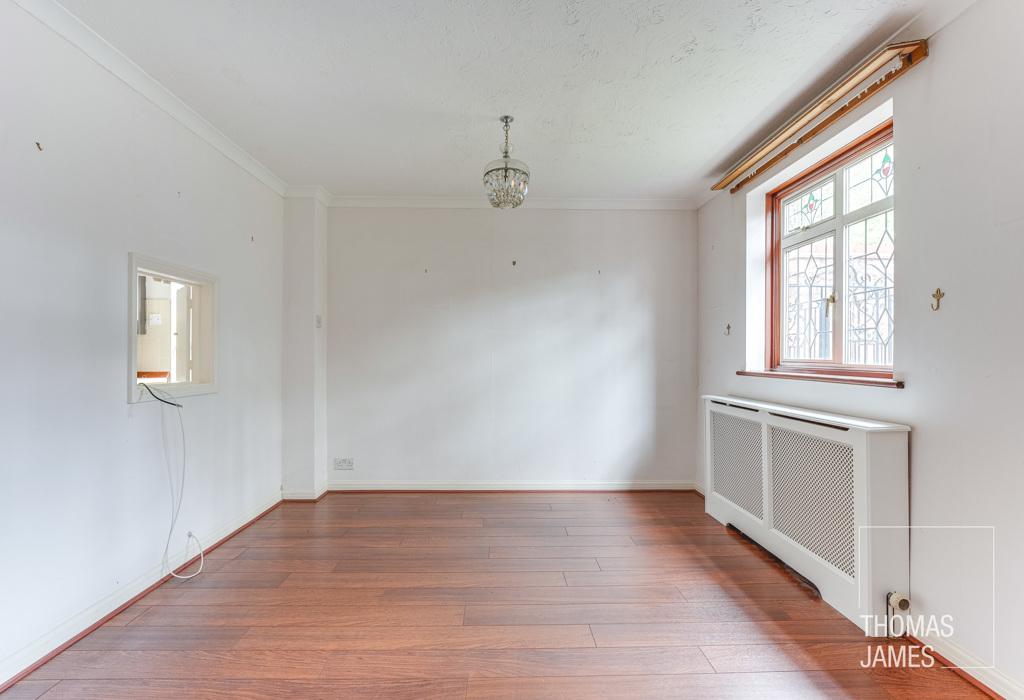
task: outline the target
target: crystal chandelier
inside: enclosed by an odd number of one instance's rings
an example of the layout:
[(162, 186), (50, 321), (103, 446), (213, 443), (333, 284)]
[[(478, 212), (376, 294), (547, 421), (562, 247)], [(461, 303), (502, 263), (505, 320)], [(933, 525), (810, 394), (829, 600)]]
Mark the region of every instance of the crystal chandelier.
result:
[(509, 131), (513, 116), (502, 116), (501, 120), (504, 126), (504, 144), (502, 148), (502, 157), (489, 163), (486, 167), (483, 177), (484, 188), (490, 203), (495, 208), (506, 209), (519, 207), (523, 202), (527, 193), (530, 176), (530, 170), (526, 164), (510, 157)]

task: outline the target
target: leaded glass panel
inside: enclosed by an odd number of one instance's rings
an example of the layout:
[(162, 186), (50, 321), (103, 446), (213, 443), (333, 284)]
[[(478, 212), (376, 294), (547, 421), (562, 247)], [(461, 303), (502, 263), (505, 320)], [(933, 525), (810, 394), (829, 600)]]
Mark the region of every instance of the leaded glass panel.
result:
[(786, 202), (784, 206), (784, 220), (786, 224), (784, 235), (789, 235), (803, 230), (834, 217), (834, 179), (830, 178)]
[(846, 169), (845, 174), (846, 189), (845, 212), (851, 212), (886, 198), (894, 194), (894, 148), (892, 144), (858, 161)]
[(784, 307), (784, 357), (788, 360), (830, 360), (832, 356), (832, 323), (829, 314), (829, 298), (834, 292), (834, 236), (829, 235), (785, 251), (783, 277), (785, 287), (783, 291)]
[(893, 363), (894, 301), (894, 211), (890, 210), (846, 226), (845, 232), (847, 264), (846, 320), (844, 362), (851, 364), (887, 366)]

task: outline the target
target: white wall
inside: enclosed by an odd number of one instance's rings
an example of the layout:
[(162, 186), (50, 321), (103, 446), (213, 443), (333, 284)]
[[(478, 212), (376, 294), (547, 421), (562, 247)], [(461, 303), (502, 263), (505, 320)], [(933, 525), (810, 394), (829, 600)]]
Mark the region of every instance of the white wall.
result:
[[(1010, 695), (1024, 695), (1024, 648), (1019, 635), (1024, 623), (1024, 605), (1019, 594), (1024, 576), (1024, 521), (1019, 500), (1024, 489), (1024, 453), (1019, 444), (1020, 395), (1024, 387), (1024, 372), (1019, 355), (1024, 339), (1017, 303), (1024, 252), (1024, 221), (1019, 204), (1019, 156), (1024, 150), (1019, 114), (1024, 113), (1024, 89), (1019, 73), (1006, 68), (1018, 64), (1019, 31), (1024, 25), (1024, 5), (1014, 0), (982, 0), (931, 39), (931, 57), (888, 89), (894, 103), (897, 175), (896, 370), (907, 386), (898, 390), (735, 376), (744, 365), (745, 324), (763, 324), (763, 316), (746, 318), (744, 286), (746, 218), (744, 195), (720, 194), (700, 210), (700, 392), (727, 393), (906, 423), (912, 426), (912, 521), (914, 525), (993, 525), (996, 529), (996, 600), (995, 671), (976, 670), (985, 681)], [(912, 534), (912, 597), (917, 614), (954, 614), (957, 635), (936, 647), (962, 663), (992, 661), (991, 558), (987, 533), (916, 530)], [(940, 312), (930, 310), (930, 294), (938, 286), (947, 292)], [(732, 323), (733, 335), (723, 336), (724, 324)]]
[(331, 486), (430, 487), (600, 487), (689, 485), (695, 477), (696, 303), (696, 224), (694, 212), (626, 211), (331, 209), (329, 222), (328, 455), (355, 458), (355, 471), (330, 471)]
[[(180, 562), (189, 528), (208, 545), (280, 499), (281, 313), (282, 198), (12, 3), (0, 2), (0, 177), (0, 295), (5, 329), (2, 345), (4, 393), (0, 406), (0, 558), (5, 564), (0, 605), (0, 683), (156, 580), (168, 521), (168, 478), (161, 445), (161, 408), (155, 403), (127, 405), (125, 383), (128, 340), (128, 252), (136, 251), (213, 273), (220, 279), (219, 393), (183, 399), (189, 451), (189, 472), (179, 527), (171, 552)], [(166, 412), (173, 451), (177, 425)]]
[(324, 324), (326, 287), (326, 241), (327, 207), (315, 196), (290, 196), (285, 201), (284, 228), (283, 280), (284, 312), (283, 330), (282, 419), (282, 479), (283, 497), (290, 499), (316, 499), (327, 488), (326, 404), (326, 328)]

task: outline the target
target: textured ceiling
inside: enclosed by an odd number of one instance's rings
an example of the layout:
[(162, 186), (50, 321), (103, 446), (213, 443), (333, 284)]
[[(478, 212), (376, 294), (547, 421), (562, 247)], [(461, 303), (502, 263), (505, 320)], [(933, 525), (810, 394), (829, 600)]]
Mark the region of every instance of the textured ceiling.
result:
[(787, 105), (834, 74), (846, 56), (858, 56), (902, 26), (926, 0), (593, 0), (175, 0), (61, 0), (68, 9), (291, 185), (323, 185), (335, 194), (355, 196), (479, 196), (482, 166), (496, 156), (501, 136), (499, 114), (515, 114), (512, 134), (515, 153), (534, 170), (530, 197), (707, 200), (714, 176), (763, 132)]

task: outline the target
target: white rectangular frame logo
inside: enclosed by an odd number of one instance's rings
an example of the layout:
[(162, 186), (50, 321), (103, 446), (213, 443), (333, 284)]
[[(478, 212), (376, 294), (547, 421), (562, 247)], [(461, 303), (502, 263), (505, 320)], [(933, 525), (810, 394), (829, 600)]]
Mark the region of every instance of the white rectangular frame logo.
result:
[[(895, 525), (863, 525), (858, 527), (857, 570), (861, 571), (862, 563), (860, 559), (864, 543), (863, 539), (865, 530), (879, 530), (890, 529), (912, 531), (916, 529), (927, 530), (987, 530), (991, 531), (992, 549), (992, 619), (991, 623), (992, 631), (991, 665), (951, 666), (942, 665), (940, 668), (968, 670), (996, 670), (996, 568), (995, 559), (996, 547), (995, 526), (989, 525), (909, 525), (905, 526)], [(858, 607), (863, 608), (862, 591), (858, 589)], [(907, 591), (913, 601), (913, 590)]]

